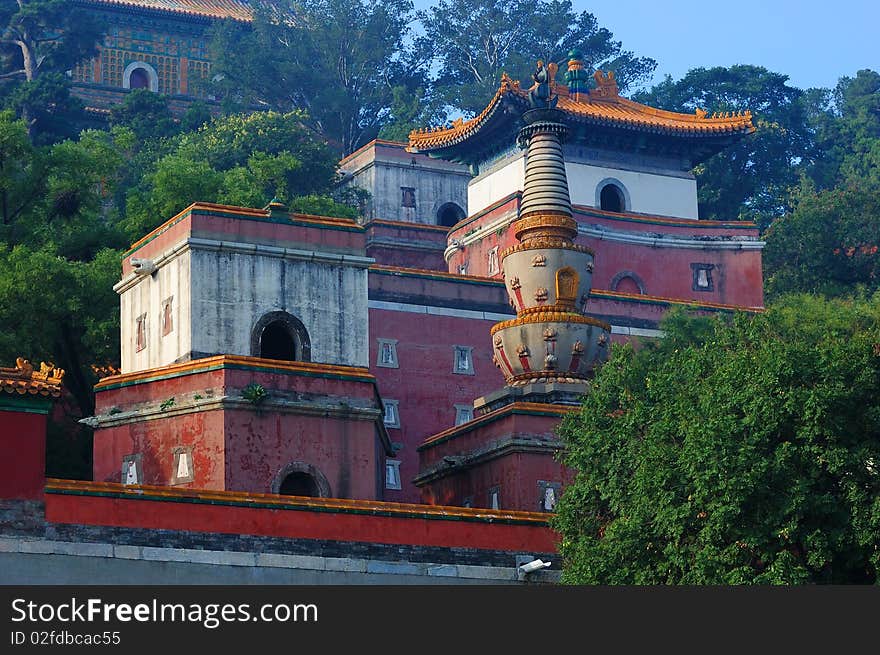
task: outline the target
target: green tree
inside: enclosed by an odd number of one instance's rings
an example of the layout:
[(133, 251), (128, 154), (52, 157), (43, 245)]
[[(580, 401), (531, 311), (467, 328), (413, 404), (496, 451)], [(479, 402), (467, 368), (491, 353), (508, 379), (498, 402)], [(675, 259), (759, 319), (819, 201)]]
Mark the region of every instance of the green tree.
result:
[(524, 0), (505, 2), (498, 0), (440, 0), (438, 4), (418, 13), (425, 33), (419, 41), (420, 50), (429, 54), (422, 57), (435, 61), (438, 70), (435, 91), (445, 104), (470, 115), (476, 114), (486, 106), (497, 90), (502, 72), (506, 72), (516, 79), (528, 80), (537, 60), (559, 63), (563, 71), (568, 52), (574, 48), (581, 50), (586, 69), (614, 70), (621, 90), (625, 91), (646, 80), (657, 66), (654, 60), (637, 56), (623, 48), (610, 31), (599, 26), (596, 16), (587, 12), (575, 13), (570, 0), (541, 0), (537, 3)]
[(858, 71), (855, 77), (842, 77), (833, 91), (814, 92), (813, 101), (814, 108), (813, 121), (816, 126), (816, 149), (821, 155), (814, 158), (808, 174), (821, 189), (831, 188), (847, 180), (854, 181), (880, 178), (880, 73), (866, 69)]
[(257, 2), (253, 24), (246, 26), (225, 24), (218, 27), (212, 47), (215, 74), (220, 78), (215, 86), (217, 94), (241, 108), (260, 106), (286, 112), (297, 109), (308, 111), (309, 122), (320, 134), (347, 154), (376, 137), (381, 127), (392, 120), (393, 88), (398, 85), (414, 89), (424, 82), (417, 63), (403, 54), (412, 16), (411, 0), (318, 0), (314, 2), (293, 1), (283, 14), (278, 12), (276, 3)]
[(112, 107), (110, 111), (109, 122), (110, 126), (120, 126), (129, 128), (140, 141), (174, 136), (178, 131), (166, 97), (145, 89), (136, 89), (129, 92), (122, 102)]
[(757, 131), (698, 165), (694, 171), (697, 177), (699, 209), (702, 218), (717, 220), (757, 220), (764, 228), (775, 218), (790, 209), (788, 202), (790, 190), (798, 184), (800, 174), (812, 153), (812, 133), (802, 91), (788, 84), (788, 77), (757, 66), (739, 65), (726, 68), (721, 67), (693, 69), (680, 80), (674, 82), (670, 76), (649, 91), (635, 94), (634, 99), (649, 105), (669, 110), (692, 113), (698, 108), (713, 112), (751, 111)]
[(64, 128), (53, 140), (70, 136), (69, 119), (65, 125), (63, 117), (80, 109), (80, 105), (69, 97), (68, 82), (62, 75), (81, 61), (95, 54), (102, 27), (94, 15), (73, 3), (62, 0), (0, 0), (0, 81), (15, 86), (6, 106), (12, 106), (26, 122), (30, 136), (43, 132), (52, 133), (53, 129)]
[(12, 361), (23, 354), (33, 361), (52, 361), (67, 371), (66, 385), (75, 399), (79, 416), (89, 415), (93, 408), (93, 367), (118, 361), (118, 340), (117, 299), (112, 287), (119, 275), (119, 248), (126, 242), (116, 226), (117, 217), (108, 201), (120, 179), (119, 171), (124, 165), (125, 132), (85, 131), (77, 141), (65, 141), (47, 148), (30, 145), (25, 124), (8, 112), (0, 112), (0, 198), (5, 208), (0, 233), (0, 321), (4, 326), (0, 340), (0, 361)]
[(859, 291), (870, 293), (880, 289), (880, 176), (846, 181), (834, 188), (820, 191), (806, 181), (794, 197), (795, 209), (789, 214), (776, 220), (765, 234), (766, 246), (763, 257), (766, 293), (770, 300), (791, 292), (814, 292), (831, 296), (852, 294)]
[(875, 583), (878, 579), (880, 531), (880, 296), (868, 302), (829, 301), (813, 296), (796, 296), (773, 306), (764, 315), (702, 318), (673, 315), (663, 325), (667, 337), (641, 348), (615, 346), (609, 362), (599, 371), (580, 411), (564, 419), (559, 430), (567, 445), (565, 462), (576, 470), (576, 480), (564, 492), (553, 524), (562, 534), (563, 580), (569, 583), (606, 584), (726, 584)]
[[(253, 207), (264, 207), (274, 196), (286, 203), (305, 196), (328, 196), (332, 192), (336, 177), (336, 156), (306, 125), (307, 118), (301, 111), (282, 114), (274, 112), (258, 112), (251, 114), (231, 115), (214, 121), (193, 132), (182, 134), (174, 141), (172, 151), (163, 155), (145, 172), (140, 182), (128, 192), (123, 227), (131, 240), (136, 239), (196, 201), (210, 202)], [(351, 206), (341, 210), (346, 215), (350, 214)], [(334, 212), (334, 204), (323, 207)]]

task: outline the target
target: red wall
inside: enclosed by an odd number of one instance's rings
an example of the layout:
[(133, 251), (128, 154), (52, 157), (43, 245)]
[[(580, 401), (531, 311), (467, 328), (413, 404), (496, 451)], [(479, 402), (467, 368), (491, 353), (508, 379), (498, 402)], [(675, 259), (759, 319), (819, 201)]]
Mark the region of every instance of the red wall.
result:
[[(489, 490), (498, 486), (501, 508), (519, 511), (539, 511), (538, 480), (567, 484), (572, 478), (572, 472), (555, 460), (555, 450), (548, 449), (540, 451), (510, 450), (472, 466), (455, 470), (445, 476), (436, 478), (420, 488), (423, 503), (461, 506), (465, 498), (471, 497), (474, 507), (490, 507)], [(474, 421), (471, 428), (465, 426), (451, 433), (450, 438), (438, 438), (422, 445), (420, 449), (420, 463), (423, 471), (434, 467), (446, 456), (457, 456), (470, 454), (510, 438), (526, 438), (537, 441), (559, 442), (554, 432), (562, 416), (546, 416), (510, 412), (508, 407)]]
[[(106, 419), (129, 411), (152, 413), (151, 418), (98, 429), (94, 433), (94, 480), (119, 483), (124, 455), (142, 454), (143, 484), (170, 485), (173, 479), (174, 449), (191, 445), (193, 454), (194, 481), (180, 486), (207, 489), (270, 493), (273, 480), (289, 463), (300, 462), (316, 467), (327, 479), (334, 497), (374, 499), (381, 493), (384, 458), (377, 433), (376, 420), (367, 416), (342, 416), (329, 412), (315, 413), (313, 409), (298, 413), (264, 406), (230, 407), (181, 412), (188, 403), (239, 394), (248, 384), (256, 382), (280, 398), (313, 398), (315, 402), (334, 403), (347, 402), (356, 407), (379, 408), (372, 379), (365, 369), (335, 367), (310, 364), (290, 364), (291, 371), (281, 372), (271, 368), (279, 364), (253, 358), (230, 358), (216, 357), (140, 374), (123, 375), (103, 380), (96, 393), (96, 413)], [(176, 401), (165, 410), (167, 416), (154, 417), (162, 403), (172, 398)], [(198, 370), (199, 367), (224, 366), (216, 370)]]
[[(575, 219), (580, 223), (638, 236), (661, 237), (666, 235), (706, 241), (702, 249), (680, 248), (661, 245), (623, 243), (580, 235), (575, 241), (595, 251), (593, 288), (611, 290), (612, 279), (620, 272), (633, 271), (644, 281), (646, 295), (754, 307), (763, 307), (762, 256), (760, 250), (724, 249), (713, 247), (713, 240), (731, 236), (758, 237), (758, 229), (745, 224), (659, 219), (634, 215), (615, 215), (607, 212), (575, 210)], [(474, 242), (455, 252), (448, 262), (448, 271), (457, 272), (461, 264), (466, 264), (468, 275), (488, 276), (488, 252), (497, 245), (499, 256), (507, 248), (517, 243), (513, 230), (507, 226), (486, 234), (482, 240)], [(519, 198), (513, 195), (508, 201), (452, 230), (448, 237), (461, 239), (467, 233), (506, 214), (514, 220)], [(694, 291), (691, 263), (713, 264), (714, 291)], [(500, 272), (493, 277), (501, 279)], [(618, 289), (627, 293), (630, 289)]]
[[(276, 498), (250, 498), (251, 501), (277, 501), (277, 508), (247, 507), (248, 498), (239, 505), (213, 504), (237, 496), (228, 494), (215, 494), (202, 499), (198, 493), (188, 493), (186, 502), (173, 502), (174, 491), (165, 491), (167, 498), (162, 500), (142, 499), (141, 495), (150, 495), (155, 490), (119, 489), (119, 485), (93, 485), (96, 491), (116, 497), (60, 494), (50, 486), (46, 498), (46, 519), (56, 523), (248, 534), (289, 538), (320, 539), (390, 544), (469, 548), (547, 553), (556, 551), (557, 535), (548, 527), (543, 516), (449, 508), (421, 508), (390, 503), (348, 503), (312, 501), (312, 509), (296, 499), (283, 503)], [(73, 489), (72, 493), (83, 494), (90, 486), (58, 480), (58, 486)]]
[(35, 499), (42, 497), (45, 483), (46, 431), (47, 415), (40, 413), (20, 412), (0, 410), (0, 498)]
[(142, 453), (143, 484), (170, 485), (173, 479), (174, 449), (178, 447), (192, 446), (194, 481), (180, 486), (220, 490), (225, 488), (225, 474), (224, 419), (222, 410), (216, 410), (130, 423), (98, 430), (94, 434), (93, 465), (94, 481), (120, 482), (123, 456)]
[(291, 462), (300, 461), (314, 466), (327, 478), (333, 498), (377, 499), (377, 478), (384, 473), (384, 458), (380, 463), (376, 447), (375, 426), (371, 421), (318, 416), (308, 416), (242, 410), (225, 412), (226, 459), (226, 483), (224, 489), (270, 494), (272, 482), (278, 472)]
[[(455, 404), (472, 404), (474, 399), (503, 386), (505, 381), (492, 362), (492, 350), (489, 331), (494, 321), (370, 309), (370, 350), (371, 372), (375, 375), (381, 397), (399, 400), (400, 428), (387, 428), (391, 441), (402, 443), (404, 448), (395, 457), (401, 461), (400, 469), (402, 490), (385, 490), (385, 499), (397, 502), (420, 502), (420, 492), (411, 482), (419, 470), (417, 447), (429, 436), (453, 426), (455, 421)], [(396, 338), (399, 368), (384, 368), (375, 366), (378, 353), (378, 338)], [(454, 345), (471, 346), (475, 375), (453, 374)]]
[(556, 482), (566, 486), (573, 478), (573, 472), (555, 460), (555, 455), (548, 453), (513, 452), (475, 467), (437, 480), (423, 489), (423, 502), (433, 504), (462, 505), (465, 498), (472, 497), (473, 507), (486, 508), (490, 506), (490, 490), (496, 486), (499, 490), (500, 506), (504, 509), (520, 511), (540, 511), (540, 493), (537, 481)]

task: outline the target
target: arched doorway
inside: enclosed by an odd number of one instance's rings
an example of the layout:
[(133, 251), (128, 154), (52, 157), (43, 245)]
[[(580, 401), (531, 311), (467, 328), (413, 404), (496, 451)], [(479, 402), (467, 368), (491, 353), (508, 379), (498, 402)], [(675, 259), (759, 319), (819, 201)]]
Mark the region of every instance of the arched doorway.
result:
[(150, 79), (146, 70), (142, 68), (136, 68), (131, 73), (129, 80), (129, 88), (134, 89), (150, 89)]
[(148, 63), (141, 61), (137, 61), (129, 64), (123, 72), (123, 87), (127, 89), (137, 89), (141, 88), (149, 90), (153, 92), (158, 92), (158, 85), (159, 81), (156, 69)]
[(451, 227), (460, 221), (465, 218), (465, 212), (460, 206), (453, 202), (449, 202), (444, 204), (438, 209), (436, 217), (437, 225)]
[(313, 497), (331, 497), (331, 492), (328, 480), (315, 466), (302, 462), (292, 462), (279, 471), (272, 483), (272, 493), (283, 495)]
[(294, 472), (287, 475), (280, 484), (278, 494), (283, 495), (316, 497), (320, 496), (317, 483), (313, 477), (307, 473), (301, 472)]
[(287, 312), (281, 311), (267, 313), (259, 319), (252, 332), (251, 345), (251, 352), (253, 356), (270, 359), (289, 361), (310, 361), (310, 341), (308, 333), (301, 321)]

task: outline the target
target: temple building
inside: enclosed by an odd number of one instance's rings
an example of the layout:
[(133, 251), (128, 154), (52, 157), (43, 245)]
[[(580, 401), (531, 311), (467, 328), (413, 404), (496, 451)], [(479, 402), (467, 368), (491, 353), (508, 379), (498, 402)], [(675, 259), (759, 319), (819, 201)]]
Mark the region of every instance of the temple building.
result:
[(701, 313), (760, 311), (763, 305), (760, 238), (753, 223), (700, 221), (692, 166), (754, 130), (750, 115), (677, 114), (649, 108), (618, 96), (612, 73), (595, 73), (596, 88), (587, 90), (578, 53), (573, 52), (562, 84), (554, 64), (540, 67), (529, 90), (505, 76), (487, 108), (472, 120), (413, 132), (408, 145), (376, 140), (342, 161), (343, 182), (369, 190), (373, 197), (361, 221), (294, 215), (275, 203), (261, 209), (194, 204), (133, 245), (125, 257), (120, 283), (122, 372), (98, 383), (93, 480), (241, 493), (283, 494), (522, 511), (551, 511), (570, 473), (554, 457), (562, 445), (553, 432), (561, 417), (575, 408), (614, 341), (660, 337), (658, 322), (669, 308), (682, 305)]
[(208, 29), (218, 20), (249, 22), (252, 18), (252, 10), (246, 0), (212, 0), (208, 2), (197, 0), (73, 0), (76, 4), (84, 6), (107, 26), (96, 58), (81, 63), (72, 71), (73, 93), (81, 98), (92, 112), (102, 113), (122, 101), (127, 90), (143, 88), (168, 96), (172, 110), (180, 112), (194, 99), (210, 100), (201, 82), (210, 78), (211, 66)]

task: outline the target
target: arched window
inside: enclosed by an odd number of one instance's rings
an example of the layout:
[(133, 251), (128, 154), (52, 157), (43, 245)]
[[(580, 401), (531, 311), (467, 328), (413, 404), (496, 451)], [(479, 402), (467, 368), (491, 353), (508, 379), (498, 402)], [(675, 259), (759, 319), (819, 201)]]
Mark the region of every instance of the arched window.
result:
[(610, 285), (610, 290), (625, 293), (646, 295), (646, 287), (641, 277), (631, 270), (625, 270), (617, 273), (612, 279)]
[(272, 492), (281, 495), (316, 497), (331, 497), (331, 492), (328, 480), (315, 466), (302, 462), (292, 462), (279, 471), (272, 483)]
[(607, 184), (601, 189), (600, 196), (600, 209), (612, 212), (623, 212), (625, 208), (625, 200), (622, 192), (619, 187), (613, 184)]
[(606, 211), (615, 212), (625, 212), (633, 210), (629, 192), (624, 184), (616, 178), (609, 177), (601, 180), (597, 185), (595, 192), (595, 201), (594, 206)]
[(444, 204), (438, 209), (436, 217), (437, 225), (451, 227), (460, 221), (465, 218), (465, 212), (460, 206), (453, 202), (449, 202)]
[(310, 342), (308, 333), (304, 325), (295, 317), (285, 311), (276, 311), (264, 315), (257, 323), (252, 331), (251, 346), (251, 352), (253, 356), (264, 358), (291, 361), (311, 361)]

